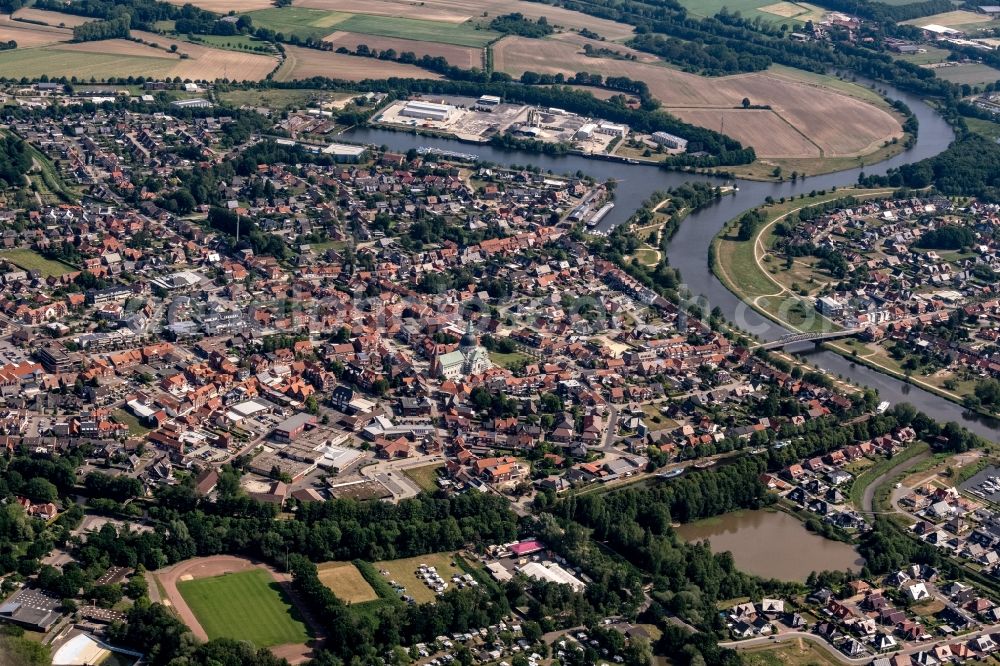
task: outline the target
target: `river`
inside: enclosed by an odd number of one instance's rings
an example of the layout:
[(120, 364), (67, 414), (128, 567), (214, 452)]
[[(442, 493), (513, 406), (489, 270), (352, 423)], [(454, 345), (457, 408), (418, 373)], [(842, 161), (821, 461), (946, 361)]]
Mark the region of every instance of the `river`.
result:
[[(816, 190), (854, 185), (862, 171), (872, 174), (884, 173), (887, 169), (931, 157), (945, 150), (955, 136), (950, 127), (924, 100), (880, 83), (890, 98), (903, 100), (917, 117), (919, 124), (918, 139), (910, 149), (879, 164), (781, 183), (738, 180), (739, 192), (689, 215), (671, 241), (667, 254), (671, 265), (678, 269), (692, 296), (702, 301), (706, 310), (718, 306), (727, 319), (764, 339), (776, 339), (790, 332), (756, 313), (725, 287), (712, 273), (707, 262), (708, 249), (714, 237), (727, 222), (746, 210), (763, 203), (766, 197), (790, 197)], [(618, 181), (615, 195), (616, 207), (602, 220), (601, 227), (606, 229), (622, 223), (654, 192), (698, 180), (722, 184), (730, 182), (720, 178), (664, 170), (652, 165), (633, 165), (572, 155), (552, 156), (465, 143), (453, 139), (420, 136), (408, 133), (374, 128), (355, 128), (344, 137), (352, 141), (387, 146), (396, 152), (424, 146), (475, 154), (488, 161), (505, 165), (532, 165), (553, 173), (572, 174), (580, 172), (602, 181), (613, 178)], [(971, 414), (958, 405), (914, 386), (855, 363), (835, 353), (816, 349), (807, 342), (802, 352), (820, 368), (878, 390), (882, 399), (892, 403), (907, 402), (939, 421), (957, 421), (972, 431), (993, 441), (998, 441), (1000, 421)]]
[(773, 578), (786, 581), (804, 582), (810, 573), (826, 570), (859, 571), (865, 562), (851, 545), (831, 540), (807, 531), (802, 522), (782, 511), (757, 510), (753, 511), (739, 511), (683, 525), (675, 529), (679, 536), (689, 542), (708, 540), (714, 553), (730, 551), (738, 569), (765, 578)]

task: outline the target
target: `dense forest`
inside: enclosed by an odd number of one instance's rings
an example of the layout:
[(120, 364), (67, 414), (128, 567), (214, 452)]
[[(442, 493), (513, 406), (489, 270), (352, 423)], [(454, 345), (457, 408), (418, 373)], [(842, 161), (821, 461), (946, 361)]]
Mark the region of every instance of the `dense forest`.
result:
[(125, 16), (129, 17), (132, 28), (144, 30), (155, 30), (155, 22), (172, 20), (188, 22), (186, 32), (211, 33), (213, 26), (219, 21), (217, 15), (189, 4), (178, 6), (158, 0), (83, 0), (67, 3), (62, 0), (35, 0), (34, 7), (105, 20), (111, 20)]
[[(851, 70), (857, 74), (886, 82), (916, 93), (951, 99), (960, 88), (935, 77), (934, 72), (904, 61), (895, 60), (891, 54), (852, 44), (846, 35), (836, 31), (832, 34), (833, 43), (791, 40), (782, 26), (758, 20), (750, 20), (724, 9), (713, 17), (697, 18), (688, 15), (682, 6), (673, 0), (642, 1), (638, 0), (550, 0), (546, 3), (635, 26), (639, 34), (629, 44), (637, 48), (647, 49), (688, 69), (700, 68), (705, 73), (733, 72), (733, 67), (746, 67), (745, 71), (756, 71), (769, 64), (776, 63), (821, 73), (831, 70)], [(689, 52), (678, 48), (678, 43), (666, 37), (693, 45)], [(903, 7), (886, 7), (886, 11), (904, 11)], [(665, 35), (663, 39), (649, 36), (651, 32)], [(928, 3), (921, 11), (932, 9)]]
[(1000, 145), (991, 140), (976, 134), (966, 134), (955, 141), (948, 149), (933, 157), (889, 170), (887, 174), (879, 176), (861, 174), (859, 183), (867, 187), (899, 187), (922, 188), (932, 185), (945, 195), (956, 196), (975, 196), (987, 201), (1000, 201)]
[(0, 140), (0, 182), (5, 187), (19, 186), (24, 184), (24, 177), (32, 167), (33, 162), (29, 148), (23, 140), (10, 135), (5, 135)]
[(555, 31), (545, 17), (540, 17), (537, 21), (526, 17), (520, 13), (516, 12), (498, 16), (490, 22), (490, 28), (498, 32), (532, 38), (541, 38), (551, 34)]
[(83, 42), (88, 41), (96, 41), (112, 39), (126, 39), (130, 37), (130, 18), (127, 14), (117, 18), (105, 20), (101, 20), (84, 23), (73, 28), (73, 37), (75, 41)]

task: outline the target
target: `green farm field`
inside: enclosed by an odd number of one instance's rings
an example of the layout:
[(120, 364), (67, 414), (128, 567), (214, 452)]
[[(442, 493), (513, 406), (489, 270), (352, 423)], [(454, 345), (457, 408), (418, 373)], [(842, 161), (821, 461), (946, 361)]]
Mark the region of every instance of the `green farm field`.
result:
[(265, 569), (251, 569), (246, 571), (207, 578), (180, 581), (176, 586), (210, 639), (223, 637), (249, 641), (257, 648), (286, 644), (303, 644), (310, 638), (306, 626), (283, 596), (277, 584)]
[(59, 261), (47, 259), (37, 252), (29, 249), (0, 250), (0, 259), (5, 259), (24, 270), (39, 270), (44, 277), (59, 276), (78, 270)]
[(803, 23), (807, 20), (820, 20), (824, 12), (819, 8), (803, 2), (793, 2), (786, 0), (680, 0), (682, 4), (692, 16), (709, 17), (715, 16), (724, 8), (732, 13), (738, 11), (743, 17), (751, 20), (759, 17), (763, 20), (782, 23)]
[(252, 19), (254, 26), (266, 28), (287, 35), (296, 35), (301, 38), (311, 38), (319, 40), (337, 29), (334, 26), (352, 15), (345, 13), (295, 7), (282, 7), (258, 10), (246, 14)]
[(45, 75), (53, 77), (76, 76), (81, 80), (88, 80), (93, 77), (100, 81), (110, 77), (142, 76), (153, 77), (165, 76), (175, 62), (166, 58), (131, 56), (127, 57), (111, 54), (89, 53), (55, 49), (35, 48), (33, 49), (16, 49), (0, 53), (0, 77), (17, 78), (23, 77), (36, 78)]
[(283, 7), (259, 10), (248, 13), (256, 26), (264, 27), (288, 35), (293, 34), (303, 38), (321, 39), (337, 31), (398, 38), (480, 48), (499, 38), (501, 34), (488, 30), (479, 28), (471, 22), (457, 23), (397, 17), (368, 15), (295, 7)]

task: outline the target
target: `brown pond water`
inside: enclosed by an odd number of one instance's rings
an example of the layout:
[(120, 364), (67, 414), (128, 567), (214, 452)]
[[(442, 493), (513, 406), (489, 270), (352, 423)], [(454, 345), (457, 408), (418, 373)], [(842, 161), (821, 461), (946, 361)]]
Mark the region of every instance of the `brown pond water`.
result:
[(848, 544), (827, 539), (808, 531), (798, 519), (780, 511), (759, 510), (736, 512), (680, 526), (676, 531), (686, 542), (709, 540), (713, 552), (731, 551), (738, 569), (766, 578), (804, 582), (811, 571), (860, 569), (865, 562), (855, 549)]

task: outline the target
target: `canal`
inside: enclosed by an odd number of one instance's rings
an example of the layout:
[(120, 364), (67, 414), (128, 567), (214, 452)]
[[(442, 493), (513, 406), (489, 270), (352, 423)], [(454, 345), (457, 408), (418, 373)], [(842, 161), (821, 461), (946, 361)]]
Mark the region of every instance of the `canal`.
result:
[[(707, 310), (717, 306), (730, 321), (764, 339), (776, 339), (790, 332), (758, 314), (727, 289), (712, 273), (707, 263), (708, 249), (714, 237), (727, 222), (746, 210), (763, 203), (767, 197), (791, 197), (817, 190), (854, 185), (861, 173), (881, 174), (890, 168), (932, 157), (945, 150), (955, 136), (946, 122), (923, 100), (888, 86), (879, 85), (890, 97), (905, 102), (920, 122), (917, 140), (910, 149), (890, 159), (874, 165), (781, 183), (738, 180), (739, 191), (689, 215), (671, 241), (667, 254), (670, 264), (679, 270), (687, 289)], [(583, 173), (600, 180), (616, 179), (615, 208), (602, 220), (601, 227), (606, 229), (622, 223), (654, 192), (698, 180), (720, 184), (731, 182), (720, 178), (664, 170), (652, 165), (637, 165), (590, 159), (574, 155), (552, 156), (464, 143), (455, 140), (373, 128), (354, 128), (344, 137), (352, 141), (386, 146), (395, 151), (405, 151), (423, 146), (475, 154), (484, 160), (503, 165), (530, 165), (555, 173), (568, 174)], [(882, 399), (892, 403), (907, 402), (939, 421), (956, 421), (991, 441), (998, 441), (1000, 422), (970, 413), (958, 405), (907, 383), (854, 363), (836, 353), (814, 349), (809, 342), (803, 350), (810, 362), (829, 372), (878, 390)]]
[(680, 526), (675, 530), (683, 540), (690, 542), (709, 541), (713, 553), (730, 552), (738, 569), (768, 579), (772, 578), (785, 581), (804, 582), (812, 571), (860, 571), (865, 561), (851, 545), (828, 539), (808, 531), (800, 520), (782, 511), (775, 510), (735, 511), (734, 512)]

